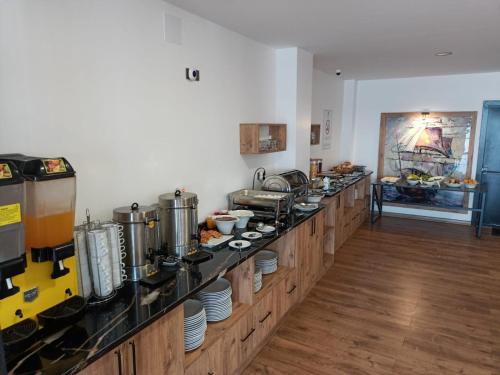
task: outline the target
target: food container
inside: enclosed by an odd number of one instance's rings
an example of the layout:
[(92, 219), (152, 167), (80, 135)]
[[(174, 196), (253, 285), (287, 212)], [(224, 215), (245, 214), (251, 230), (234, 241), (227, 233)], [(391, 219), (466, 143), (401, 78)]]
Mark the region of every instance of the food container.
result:
[(124, 245), (126, 255), (124, 259), (127, 279), (133, 281), (137, 281), (155, 271), (151, 260), (156, 253), (160, 251), (160, 245), (154, 240), (158, 238), (158, 233), (159, 229), (157, 209), (153, 206), (141, 206), (137, 203), (134, 203), (130, 206), (120, 207), (113, 210), (113, 221), (122, 225)]
[(409, 185), (413, 186), (417, 185), (420, 181), (420, 180), (409, 179), (406, 181)]
[(324, 194), (310, 194), (306, 196), (306, 199), (307, 203), (319, 203), (324, 196)]
[(229, 215), (222, 215), (216, 217), (215, 220), (217, 227), (218, 231), (222, 233), (223, 234), (227, 235), (231, 234), (232, 231), (235, 224), (238, 220), (238, 217)]
[(255, 216), (254, 215), (253, 211), (247, 210), (233, 210), (228, 212), (230, 216), (234, 216), (238, 218), (238, 220), (235, 224), (236, 228), (241, 229), (246, 228), (251, 217)]
[(161, 242), (162, 248), (166, 249), (168, 254), (173, 255), (180, 258), (188, 254), (191, 250), (197, 246), (198, 222), (197, 208), (198, 200), (197, 195), (193, 193), (177, 190), (173, 193), (167, 193), (159, 196), (159, 212), (161, 224)]

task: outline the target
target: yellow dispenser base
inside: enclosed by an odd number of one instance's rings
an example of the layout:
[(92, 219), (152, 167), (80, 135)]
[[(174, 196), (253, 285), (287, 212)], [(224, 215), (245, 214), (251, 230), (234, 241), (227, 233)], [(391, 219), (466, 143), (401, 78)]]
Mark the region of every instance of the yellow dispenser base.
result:
[[(19, 292), (7, 298), (0, 300), (0, 329), (4, 329), (27, 318), (36, 319), (37, 314), (52, 307), (57, 304), (71, 297), (65, 292), (69, 288), (74, 296), (78, 294), (76, 261), (74, 256), (64, 260), (65, 267), (70, 269), (70, 273), (56, 279), (51, 278), (53, 266), (53, 262), (46, 262), (38, 263), (32, 262), (30, 252), (27, 255), (27, 267), (24, 273), (16, 276), (12, 280), (14, 285), (20, 288)], [(16, 315), (16, 310), (21, 310), (22, 316)], [(26, 301), (33, 297), (32, 302)]]

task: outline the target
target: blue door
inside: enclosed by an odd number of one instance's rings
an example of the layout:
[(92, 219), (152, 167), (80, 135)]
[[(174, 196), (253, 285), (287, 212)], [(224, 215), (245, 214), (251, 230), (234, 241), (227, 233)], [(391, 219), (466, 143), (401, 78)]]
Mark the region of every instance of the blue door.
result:
[(500, 228), (500, 101), (484, 101), (483, 110), (479, 150), (477, 170), (477, 180), (487, 185), (488, 189), (484, 219), (484, 225), (496, 228)]

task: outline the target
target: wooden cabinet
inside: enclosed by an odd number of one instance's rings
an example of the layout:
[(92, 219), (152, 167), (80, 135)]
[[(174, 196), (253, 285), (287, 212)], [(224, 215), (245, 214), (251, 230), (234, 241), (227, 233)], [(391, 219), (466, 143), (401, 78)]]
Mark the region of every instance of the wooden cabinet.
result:
[(223, 338), (224, 372), (226, 374), (233, 374), (237, 373), (242, 364), (247, 362), (251, 357), (256, 346), (256, 332), (257, 330), (254, 323), (254, 317), (253, 310), (249, 310), (245, 315), (240, 318), (236, 324), (227, 331)]
[(275, 306), (274, 309), (276, 312), (276, 321), (279, 322), (284, 316), (298, 300), (299, 292), (297, 280), (297, 272), (290, 272), (285, 279), (283, 279), (275, 290), (273, 298)]
[(273, 152), (286, 151), (286, 140), (287, 136), (286, 131), (286, 124), (271, 124), (255, 123), (251, 124), (248, 123), (244, 124), (240, 124), (240, 154), (261, 154)]
[(297, 229), (297, 249), (299, 261), (298, 271), (299, 279), (299, 289), (300, 299), (304, 298), (314, 283), (321, 274), (323, 259), (324, 224), (325, 214), (323, 210), (300, 225)]
[(182, 374), (184, 370), (184, 314), (182, 305), (154, 323), (145, 328), (139, 333), (120, 345), (88, 367), (79, 374), (90, 375), (139, 375), (162, 374)]
[(122, 344), (115, 348), (111, 351), (95, 362), (90, 365), (82, 371), (81, 370), (80, 374), (91, 375), (120, 375), (124, 374), (124, 371), (127, 366), (126, 360), (127, 346), (126, 344)]
[(224, 374), (223, 343), (221, 338), (211, 345), (209, 349), (203, 352), (200, 357), (187, 368), (185, 372), (186, 375), (220, 375)]
[(276, 324), (277, 320), (277, 315), (275, 310), (275, 306), (273, 298), (276, 293), (275, 292), (277, 288), (275, 288), (269, 292), (255, 305), (254, 310), (254, 325), (257, 331), (255, 337), (256, 342), (255, 343), (257, 346), (265, 340)]
[(335, 213), (335, 251), (339, 249), (342, 246), (344, 237), (344, 206), (345, 196), (343, 192), (336, 196), (338, 197), (337, 204), (337, 209)]
[(131, 361), (132, 370), (131, 375), (138, 375), (161, 374), (175, 374), (183, 371), (184, 341), (184, 314), (182, 305), (172, 311), (165, 317), (147, 327), (128, 341), (129, 352), (128, 357)]

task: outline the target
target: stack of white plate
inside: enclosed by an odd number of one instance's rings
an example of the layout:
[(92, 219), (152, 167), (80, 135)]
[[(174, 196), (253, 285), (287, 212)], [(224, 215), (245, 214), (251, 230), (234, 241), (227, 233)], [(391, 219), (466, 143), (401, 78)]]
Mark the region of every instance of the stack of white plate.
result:
[(218, 322), (226, 319), (232, 314), (232, 303), (231, 298), (232, 290), (230, 282), (224, 278), (220, 278), (199, 292), (198, 296), (206, 312), (207, 322)]
[(261, 269), (263, 275), (270, 274), (277, 270), (278, 262), (278, 253), (274, 251), (268, 250), (263, 250), (258, 252), (255, 256), (255, 265)]
[(207, 327), (206, 313), (201, 302), (193, 299), (190, 299), (184, 302), (184, 341), (185, 351), (190, 351), (197, 348), (203, 344)]
[(257, 293), (262, 287), (262, 272), (260, 268), (259, 267), (255, 267), (254, 278), (254, 293)]

